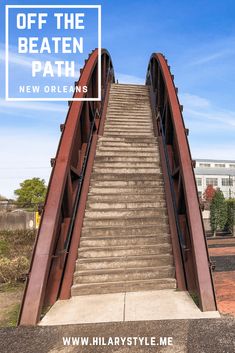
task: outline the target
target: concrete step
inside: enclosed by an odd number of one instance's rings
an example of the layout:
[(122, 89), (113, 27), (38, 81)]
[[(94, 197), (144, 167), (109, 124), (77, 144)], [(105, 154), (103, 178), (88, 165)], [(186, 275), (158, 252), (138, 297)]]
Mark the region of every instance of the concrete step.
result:
[(122, 110), (124, 111), (117, 112), (119, 111), (116, 111), (117, 114), (115, 115), (121, 115), (119, 116), (108, 116), (107, 115), (105, 124), (121, 124), (125, 125), (128, 124), (137, 126), (146, 125), (148, 125), (147, 124), (152, 126), (152, 120), (151, 115), (146, 116), (143, 116), (140, 114), (137, 115), (135, 112), (131, 114), (127, 117), (128, 116), (123, 115), (126, 111)]
[(144, 127), (137, 128), (133, 126), (130, 126), (126, 127), (105, 127), (104, 132), (104, 134), (108, 134), (110, 132), (120, 133), (124, 132), (125, 133), (129, 133), (129, 132), (134, 134), (134, 133), (138, 135), (139, 134), (151, 133), (153, 132), (153, 128), (152, 127), (146, 128), (142, 128)]
[(97, 200), (104, 201), (108, 200), (123, 201), (127, 202), (127, 201), (131, 202), (140, 201), (147, 201), (151, 200), (152, 201), (165, 202), (165, 194), (163, 189), (158, 190), (151, 194), (149, 193), (144, 192), (144, 190), (138, 191), (133, 190), (135, 189), (123, 188), (120, 193), (120, 188), (112, 189), (110, 187), (108, 191), (105, 187), (105, 189), (100, 189), (90, 187), (88, 197), (89, 195), (89, 200)]
[(150, 108), (148, 109), (140, 108), (142, 109), (135, 108), (137, 109), (128, 109), (118, 108), (120, 109), (112, 108), (108, 108), (107, 112), (108, 116), (108, 117), (112, 115), (116, 116), (120, 115), (125, 116), (132, 116), (133, 119), (136, 119), (137, 117), (141, 118), (146, 117), (150, 119), (151, 115), (152, 117), (152, 112)]
[(110, 93), (110, 97), (109, 104), (113, 103), (115, 98), (116, 99), (122, 98), (122, 102), (126, 101), (127, 99), (128, 98), (132, 98), (129, 100), (131, 104), (134, 102), (136, 102), (138, 98), (147, 101), (149, 100), (149, 93), (148, 91), (138, 90), (134, 91), (130, 90), (125, 91), (119, 90), (111, 90)]
[(149, 87), (145, 85), (130, 84), (119, 84), (113, 83), (111, 86), (111, 90), (116, 91), (131, 91), (136, 92), (138, 90), (142, 92), (149, 92)]
[(125, 150), (121, 151), (117, 151), (113, 150), (112, 151), (105, 149), (98, 149), (96, 152), (96, 156), (107, 156), (128, 157), (154, 157), (158, 156), (158, 155), (157, 151), (147, 151), (149, 152), (141, 151), (135, 151), (137, 152)]
[(107, 202), (110, 206), (113, 202), (115, 204), (119, 202), (124, 202), (129, 204), (130, 202), (134, 205), (134, 209), (137, 202), (139, 207), (142, 203), (150, 202), (154, 203), (155, 202), (159, 203), (164, 206), (165, 206), (165, 204), (161, 199), (163, 195), (164, 197), (163, 192), (159, 195), (159, 200), (157, 194), (128, 194), (124, 193), (114, 194), (108, 193), (110, 194), (100, 194), (94, 195), (89, 193), (87, 203), (88, 206), (92, 205), (90, 204), (100, 203), (98, 204)]
[(93, 283), (116, 282), (120, 282), (140, 280), (146, 280), (166, 278), (174, 278), (175, 270), (173, 266), (164, 266), (160, 267), (147, 268), (125, 269), (112, 269), (108, 270), (82, 271), (76, 271), (74, 274), (74, 280), (73, 285), (77, 284), (86, 283), (88, 284)]
[[(105, 188), (101, 188), (90, 186), (89, 192), (88, 196), (90, 201), (90, 197), (94, 196), (94, 199), (99, 199), (98, 197), (100, 197), (100, 199), (104, 200), (108, 199), (109, 197), (116, 200), (128, 200), (130, 201), (139, 200), (154, 199), (158, 201), (165, 201), (165, 194), (164, 189), (155, 188), (146, 188), (148, 189), (142, 188), (126, 188), (128, 187), (122, 188), (108, 188), (110, 187)], [(150, 198), (149, 194), (152, 194), (152, 198)]]
[(136, 85), (116, 84), (112, 84), (111, 87), (111, 92), (122, 92), (130, 94), (131, 93), (135, 93), (137, 92), (144, 93), (148, 94), (149, 92), (149, 88), (148, 86)]
[(111, 122), (107, 122), (105, 126), (106, 129), (132, 129), (133, 131), (146, 130), (152, 130), (153, 128), (153, 124), (152, 126), (151, 122), (147, 123), (131, 122), (124, 121), (123, 123), (120, 121), (109, 121)]
[(145, 195), (149, 195), (151, 193), (160, 200), (160, 198), (165, 199), (165, 196), (164, 189), (154, 188), (143, 188), (125, 187), (121, 188), (101, 187), (90, 186), (89, 193), (89, 195), (94, 195), (98, 194), (102, 196), (103, 195), (119, 195), (125, 193), (126, 197), (129, 198), (133, 198), (134, 195), (141, 196), (145, 197)]
[(164, 279), (141, 280), (120, 282), (91, 283), (93, 284), (77, 284), (72, 286), (71, 291), (72, 296), (80, 295), (95, 294), (109, 293), (124, 292), (132, 291), (151, 290), (172, 289), (176, 288), (176, 283), (175, 279), (162, 278)]
[(123, 193), (125, 194), (125, 190), (124, 188), (130, 188), (132, 187), (137, 189), (134, 189), (134, 193), (141, 188), (144, 193), (144, 188), (154, 188), (156, 189), (151, 189), (151, 193), (145, 193), (147, 194), (156, 193), (159, 191), (164, 192), (164, 184), (163, 180), (159, 179), (160, 180), (120, 180), (114, 181), (116, 180), (110, 181), (101, 181), (93, 179), (91, 179), (90, 187), (102, 187), (107, 188), (105, 187), (112, 188), (123, 188)]
[(148, 103), (148, 98), (145, 97), (147, 96), (142, 95), (134, 96), (132, 97), (133, 101), (131, 105), (130, 104), (130, 97), (126, 98), (122, 96), (116, 96), (116, 95), (111, 98), (112, 102), (112, 104), (109, 104), (108, 107), (107, 111), (111, 110), (115, 110), (119, 111), (122, 110), (123, 112), (126, 111), (136, 111), (137, 113), (137, 108), (141, 108), (139, 109), (141, 110), (151, 111), (151, 108)]
[(125, 152), (143, 152), (147, 153), (152, 152), (159, 156), (159, 153), (156, 145), (148, 146), (138, 146), (140, 147), (128, 145), (129, 146), (105, 146), (101, 144), (101, 145), (98, 146), (97, 151), (112, 152), (112, 151)]
[(171, 244), (171, 239), (169, 235), (163, 235), (159, 236), (153, 235), (135, 236), (126, 235), (124, 236), (102, 237), (82, 237), (80, 243), (80, 247), (101, 247), (124, 246), (132, 246), (149, 245), (154, 244), (152, 245), (165, 243), (166, 244)]
[(137, 129), (132, 126), (128, 126), (130, 127), (119, 127), (115, 128), (111, 127), (105, 127), (104, 130), (104, 136), (110, 133), (113, 134), (115, 133), (116, 135), (120, 133), (121, 134), (123, 133), (124, 135), (128, 133), (138, 136), (141, 134), (141, 135), (150, 134), (150, 133), (153, 134), (153, 128), (143, 128)]
[(128, 103), (128, 102), (115, 101), (111, 104), (108, 107), (108, 111), (112, 110), (121, 111), (128, 111), (130, 112), (139, 110), (140, 111), (145, 111), (149, 112), (150, 110), (150, 108), (148, 104), (146, 104), (146, 99), (143, 100), (139, 99), (135, 101), (131, 107)]
[(107, 114), (106, 119), (111, 118), (117, 117), (118, 118), (126, 118), (134, 120), (142, 119), (143, 120), (145, 119), (146, 121), (152, 119), (152, 113), (151, 109), (145, 110), (140, 110), (138, 109), (134, 111), (133, 110), (121, 109), (107, 108)]
[(125, 96), (125, 100), (121, 100), (120, 98), (124, 98), (125, 95), (121, 94), (112, 93), (112, 96), (108, 106), (118, 106), (116, 107), (123, 106), (129, 107), (134, 106), (144, 106), (149, 108), (149, 105), (148, 94), (144, 94), (140, 93), (137, 98), (134, 94), (132, 98), (131, 105), (130, 103), (130, 99), (128, 103)]
[(140, 162), (116, 162), (112, 161), (110, 162), (106, 162), (96, 161), (94, 165), (94, 168), (135, 168), (153, 168), (155, 167), (159, 169), (160, 171), (160, 163), (155, 161), (150, 163), (144, 161)]
[(122, 167), (124, 168), (111, 168), (113, 169), (108, 168), (96, 167), (96, 165), (94, 165), (93, 169), (94, 173), (105, 174), (114, 174), (117, 178), (119, 174), (136, 174), (134, 175), (141, 174), (145, 174), (143, 175), (150, 174), (161, 174), (161, 172), (160, 168), (155, 167), (149, 168), (144, 168), (138, 167), (134, 168), (128, 167), (129, 168)]
[(137, 94), (147, 94), (145, 95), (149, 96), (149, 90), (147, 89), (136, 87), (124, 87), (126, 88), (118, 87), (111, 87), (110, 91), (112, 95), (117, 94), (125, 95), (126, 97), (132, 94), (134, 95)]
[(129, 219), (138, 217), (142, 218), (147, 217), (158, 217), (165, 218), (167, 214), (166, 209), (160, 208), (149, 208), (147, 209), (143, 208), (144, 209), (139, 208), (138, 210), (129, 208), (129, 209), (124, 208), (122, 209), (113, 209), (109, 208), (111, 209), (88, 210), (88, 208), (85, 212), (85, 220), (90, 219), (97, 219), (101, 220), (110, 219), (119, 219), (119, 218), (123, 219), (127, 218)]
[(134, 137), (110, 137), (100, 136), (98, 141), (101, 142), (116, 142), (133, 143), (157, 143), (158, 145), (158, 138), (156, 137), (145, 138), (139, 139), (139, 136), (137, 139)]
[(120, 124), (130, 124), (134, 126), (139, 125), (149, 124), (149, 125), (153, 126), (152, 123), (152, 117), (150, 116), (143, 116), (136, 118), (133, 115), (129, 116), (124, 116), (121, 114), (117, 116), (107, 116), (107, 117), (106, 121), (108, 125), (109, 123)]
[[(128, 100), (122, 101), (124, 100), (120, 97), (115, 97), (117, 98), (113, 99), (113, 104), (108, 106), (107, 112), (108, 111), (115, 111), (119, 112), (121, 111), (125, 112), (126, 111), (131, 112), (135, 111), (138, 116), (140, 113), (140, 111), (147, 112), (151, 112), (151, 107), (148, 106), (148, 104), (146, 104), (146, 98), (142, 96), (139, 96), (139, 99), (138, 97), (134, 97), (137, 98), (133, 102), (131, 106), (130, 105)], [(138, 109), (136, 108), (140, 108), (140, 110), (138, 113)]]
[(148, 163), (160, 163), (160, 160), (158, 156), (152, 157), (144, 157), (146, 158), (140, 157), (127, 157), (109, 156), (104, 157), (100, 156), (96, 156), (95, 165), (98, 161), (98, 163), (107, 162), (115, 163), (120, 162), (124, 162), (128, 163), (130, 162), (135, 163), (139, 163), (143, 162)]
[(130, 236), (155, 236), (160, 238), (164, 235), (170, 234), (169, 233), (169, 225), (167, 224), (160, 224), (157, 228), (155, 224), (153, 225), (147, 225), (149, 224), (141, 225), (142, 224), (135, 225), (135, 224), (131, 226), (132, 225), (126, 225), (121, 228), (117, 225), (118, 226), (108, 226), (104, 227), (96, 225), (93, 227), (83, 227), (82, 232), (82, 240), (86, 237), (115, 237), (124, 236), (128, 238)]
[(110, 97), (112, 98), (109, 102), (109, 103), (113, 102), (113, 97), (120, 97), (120, 96), (126, 99), (126, 98), (131, 97), (131, 104), (136, 98), (136, 96), (141, 97), (146, 97), (146, 99), (149, 99), (149, 90), (137, 89), (112, 89), (111, 87), (110, 93)]
[(127, 247), (125, 246), (101, 247), (83, 247), (78, 249), (78, 258), (85, 258), (114, 257), (131, 256), (152, 255), (169, 254), (172, 250), (170, 244), (165, 243), (165, 244), (148, 245), (134, 246)]
[(145, 181), (152, 180), (156, 181), (159, 180), (163, 181), (163, 177), (162, 174), (143, 174), (135, 173), (129, 174), (125, 173), (119, 174), (112, 174), (110, 173), (104, 174), (97, 172), (95, 172), (93, 171), (91, 180), (101, 181), (100, 180), (106, 181), (110, 181), (115, 180), (115, 181), (119, 180), (124, 181), (129, 180), (127, 181), (140, 180)]
[(164, 266), (173, 266), (173, 258), (172, 254), (156, 255), (150, 255), (138, 256), (120, 257), (110, 258), (112, 257), (94, 258), (78, 258), (76, 262), (76, 271), (81, 270), (89, 270), (108, 269), (131, 268), (151, 267)]
[(137, 123), (135, 124), (141, 123), (152, 122), (152, 114), (147, 113), (145, 114), (142, 113), (140, 114), (127, 113), (123, 111), (119, 112), (115, 112), (117, 113), (112, 112), (112, 113), (107, 112), (106, 121), (119, 122), (126, 122)]
[(125, 125), (123, 126), (129, 125), (133, 126), (134, 124), (136, 127), (141, 126), (146, 126), (144, 125), (152, 126), (152, 119), (148, 119), (148, 118), (144, 120), (136, 122), (138, 121), (134, 120), (126, 119), (121, 119), (120, 117), (119, 121), (116, 121), (111, 118), (107, 118), (105, 123), (105, 127), (106, 126), (110, 124), (115, 125)]
[(128, 101), (128, 97), (129, 99), (129, 105), (131, 100), (131, 103), (139, 101), (141, 99), (145, 101), (145, 102), (149, 100), (149, 95), (148, 91), (136, 90), (137, 91), (127, 90), (124, 91), (120, 90), (111, 90), (110, 93), (110, 99), (109, 101), (110, 103), (115, 101), (115, 99), (117, 100), (119, 99), (121, 103)]
[(149, 90), (149, 87), (147, 85), (143, 84), (134, 84), (130, 83), (132, 84), (118, 83), (112, 83), (111, 86), (112, 89), (120, 88), (127, 89), (131, 89), (129, 88), (136, 89)]
[(141, 132), (137, 133), (137, 132), (119, 131), (120, 132), (116, 131), (107, 131), (109, 132), (104, 131), (104, 136), (135, 136), (135, 137), (139, 136), (140, 137), (144, 137), (153, 136), (153, 132)]
[(117, 118), (122, 119), (129, 119), (133, 121), (142, 120), (143, 122), (152, 121), (152, 117), (153, 115), (151, 109), (136, 109), (136, 110), (121, 108), (107, 108), (106, 118), (106, 122), (109, 119)]
[(147, 123), (125, 122), (123, 123), (119, 122), (107, 121), (107, 122), (105, 125), (105, 129), (126, 129), (132, 129), (133, 131), (144, 130), (142, 129), (151, 130), (153, 129), (153, 125), (151, 123)]
[(137, 106), (141, 106), (147, 109), (149, 109), (151, 108), (149, 103), (148, 94), (142, 94), (142, 93), (130, 95), (130, 97), (128, 93), (128, 97), (124, 94), (111, 93), (110, 100), (108, 106), (109, 108), (114, 106), (115, 107), (119, 108), (123, 106), (124, 106), (129, 109), (136, 109)]
[(126, 90), (120, 89), (112, 89), (111, 87), (110, 94), (111, 99), (110, 101), (111, 103), (113, 101), (113, 97), (121, 97), (127, 99), (128, 97), (131, 98), (131, 102), (133, 102), (136, 98), (137, 97), (144, 97), (147, 99), (149, 99), (149, 91), (145, 90), (141, 90), (137, 89), (136, 90), (130, 89), (124, 89)]
[(113, 218), (85, 218), (83, 222), (83, 226), (86, 227), (117, 227), (134, 226), (132, 225), (140, 226), (155, 225), (155, 227), (158, 227), (162, 225), (168, 225), (168, 218), (166, 217), (160, 216), (156, 217), (146, 217), (148, 216), (143, 217), (139, 216), (140, 217), (132, 218), (117, 218), (119, 217)]
[(86, 209), (90, 211), (93, 210), (101, 210), (110, 209), (114, 210), (115, 209), (119, 210), (128, 209), (142, 209), (157, 208), (166, 209), (166, 203), (163, 201), (149, 201), (131, 202), (126, 202), (128, 201), (121, 202), (116, 200), (115, 195), (111, 195), (113, 196), (112, 201), (110, 200), (103, 201), (101, 202), (90, 201), (89, 202), (90, 196), (88, 200)]
[(148, 90), (136, 88), (137, 89), (131, 88), (124, 88), (126, 89), (120, 88), (114, 88), (116, 89), (111, 88), (110, 93), (110, 94), (113, 99), (113, 96), (121, 96), (127, 98), (127, 96), (133, 96), (132, 100), (133, 98), (134, 100), (135, 96), (142, 96), (149, 97), (149, 92)]
[(135, 102), (138, 98), (141, 99), (149, 100), (149, 93), (148, 91), (140, 90), (112, 90), (111, 88), (110, 95), (110, 103), (114, 101), (114, 99), (121, 99), (122, 102), (128, 99), (129, 98), (131, 98), (131, 103)]

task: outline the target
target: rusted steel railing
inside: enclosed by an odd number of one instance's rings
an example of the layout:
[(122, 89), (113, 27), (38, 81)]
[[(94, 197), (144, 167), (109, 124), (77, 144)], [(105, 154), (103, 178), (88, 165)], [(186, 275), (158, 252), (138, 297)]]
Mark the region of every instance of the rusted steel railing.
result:
[[(113, 66), (109, 53), (105, 50), (101, 51), (101, 73), (102, 97), (101, 101), (70, 101), (69, 108), (65, 124), (61, 126), (62, 134), (56, 156), (53, 160), (53, 166), (43, 213), (40, 226), (35, 244), (29, 273), (21, 308), (19, 319), (19, 325), (34, 325), (39, 321), (43, 305), (52, 305), (61, 295), (65, 298), (69, 298), (73, 271), (75, 265), (77, 249), (72, 248), (79, 245), (80, 233), (75, 231), (77, 214), (82, 220), (85, 209), (86, 196), (88, 191), (86, 179), (84, 183), (84, 177), (87, 173), (87, 180), (92, 166), (99, 127), (104, 116), (105, 98), (108, 93), (108, 88), (114, 80)], [(76, 84), (81, 87), (87, 86), (87, 93), (74, 93), (74, 98), (91, 97), (98, 97), (98, 49), (91, 53), (86, 61), (79, 80)]]
[(153, 54), (150, 59), (147, 71), (146, 84), (150, 86), (150, 94), (154, 120), (155, 132), (159, 140), (160, 153), (165, 184), (166, 198), (169, 217), (169, 223), (171, 231), (177, 281), (179, 289), (187, 289), (190, 293), (198, 298), (200, 307), (202, 311), (209, 311), (216, 310), (216, 304), (212, 278), (210, 264), (202, 219), (193, 168), (193, 163), (191, 156), (185, 127), (182, 115), (182, 106), (180, 106), (176, 89), (173, 82), (174, 78), (171, 74), (167, 62), (162, 54)]

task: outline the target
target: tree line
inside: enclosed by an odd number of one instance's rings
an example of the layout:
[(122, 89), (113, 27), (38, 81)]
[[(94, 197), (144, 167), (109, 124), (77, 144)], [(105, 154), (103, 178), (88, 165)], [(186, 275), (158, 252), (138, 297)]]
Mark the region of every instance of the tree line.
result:
[(217, 231), (225, 231), (231, 233), (235, 236), (235, 231), (234, 227), (235, 223), (235, 199), (231, 198), (226, 200), (222, 191), (218, 188), (214, 189), (212, 185), (208, 185), (203, 195), (203, 199), (201, 201), (202, 208), (205, 209), (210, 210), (210, 224), (212, 232), (214, 237)]

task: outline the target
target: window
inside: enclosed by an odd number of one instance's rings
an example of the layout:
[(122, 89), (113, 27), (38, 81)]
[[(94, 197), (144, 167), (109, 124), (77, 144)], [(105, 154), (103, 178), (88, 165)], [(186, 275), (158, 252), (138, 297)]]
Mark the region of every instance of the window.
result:
[(202, 192), (198, 192), (199, 199), (200, 198), (202, 197)]
[(199, 167), (203, 167), (208, 168), (206, 167), (211, 167), (211, 164), (209, 163), (199, 163)]
[(225, 168), (225, 164), (219, 163), (215, 163), (215, 167), (221, 168)]
[(202, 178), (196, 178), (197, 187), (198, 186), (202, 186)]
[(233, 186), (233, 180), (230, 178), (222, 178), (222, 186)]
[(206, 186), (210, 185), (214, 186), (218, 186), (218, 179), (216, 178), (206, 178)]
[(235, 168), (235, 164), (231, 164), (230, 163), (229, 168)]

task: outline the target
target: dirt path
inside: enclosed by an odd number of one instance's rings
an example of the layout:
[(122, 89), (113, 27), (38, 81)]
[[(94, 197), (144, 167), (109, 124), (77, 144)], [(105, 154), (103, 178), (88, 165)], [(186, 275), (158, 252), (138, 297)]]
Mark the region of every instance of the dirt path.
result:
[(22, 296), (23, 292), (23, 286), (16, 286), (18, 287), (3, 288), (5, 289), (0, 288), (0, 327), (13, 325), (12, 324), (11, 322), (8, 322), (13, 320), (12, 316), (16, 316)]

